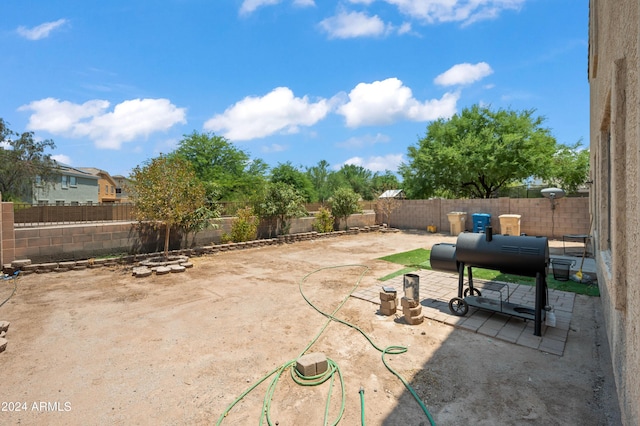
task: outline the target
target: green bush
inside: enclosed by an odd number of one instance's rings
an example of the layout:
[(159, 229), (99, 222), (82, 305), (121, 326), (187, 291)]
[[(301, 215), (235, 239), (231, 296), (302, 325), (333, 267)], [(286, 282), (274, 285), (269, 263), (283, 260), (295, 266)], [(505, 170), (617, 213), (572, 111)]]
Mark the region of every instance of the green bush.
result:
[(251, 207), (244, 207), (246, 208), (239, 209), (236, 214), (236, 218), (232, 222), (230, 238), (234, 242), (240, 242), (251, 241), (257, 239), (258, 228), (259, 220)]
[(313, 229), (320, 233), (324, 233), (333, 231), (334, 218), (333, 217), (330, 210), (323, 207), (321, 207), (315, 215), (315, 220), (313, 224)]

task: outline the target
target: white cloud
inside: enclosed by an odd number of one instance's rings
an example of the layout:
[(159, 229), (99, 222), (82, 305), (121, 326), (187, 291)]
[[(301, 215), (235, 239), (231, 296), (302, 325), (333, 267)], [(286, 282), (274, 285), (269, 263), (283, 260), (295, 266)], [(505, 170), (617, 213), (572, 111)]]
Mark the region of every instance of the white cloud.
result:
[(17, 29), (17, 33), (23, 37), (32, 40), (39, 40), (48, 37), (52, 31), (64, 25), (68, 22), (66, 19), (59, 19), (59, 20), (51, 22), (44, 23), (32, 28), (28, 28), (20, 25)]
[(336, 146), (340, 148), (353, 149), (362, 149), (362, 148), (380, 143), (386, 143), (390, 141), (390, 137), (381, 133), (378, 133), (374, 135), (369, 134), (361, 136), (356, 137), (352, 137), (342, 142), (337, 143)]
[(185, 116), (186, 112), (184, 108), (178, 108), (166, 99), (136, 99), (124, 101), (116, 105), (111, 113), (106, 111), (110, 104), (105, 100), (93, 100), (80, 104), (76, 104), (51, 98), (46, 98), (20, 107), (19, 111), (33, 111), (27, 126), (29, 130), (43, 130), (53, 134), (60, 134), (78, 138), (90, 138), (98, 148), (119, 149), (122, 143), (148, 136), (153, 133), (160, 131), (165, 131), (177, 124), (186, 124)]
[(315, 6), (315, 1), (313, 0), (294, 0), (293, 3), (294, 6), (303, 7), (308, 7)]
[(350, 101), (338, 108), (338, 113), (344, 116), (348, 127), (356, 127), (368, 125), (381, 125), (388, 124), (405, 119), (415, 121), (427, 121), (451, 117), (456, 111), (456, 106), (460, 93), (445, 93), (441, 99), (436, 99), (420, 102), (414, 98), (411, 89), (403, 85), (402, 81), (396, 78), (390, 78), (385, 80), (371, 83), (359, 83), (348, 95)]
[(204, 127), (206, 131), (223, 132), (224, 136), (232, 140), (247, 140), (265, 137), (279, 132), (288, 133), (297, 133), (300, 126), (310, 126), (325, 118), (331, 108), (331, 102), (325, 99), (320, 99), (317, 103), (310, 102), (307, 96), (301, 98), (295, 97), (292, 91), (286, 87), (279, 87), (262, 97), (247, 97), (225, 110), (224, 114), (218, 114), (205, 122)]
[(287, 150), (287, 146), (279, 144), (272, 144), (267, 146), (263, 146), (261, 149), (262, 152), (267, 153), (283, 152), (283, 151)]
[[(281, 3), (281, 0), (244, 0), (241, 5), (240, 10), (240, 14), (244, 15), (252, 13), (260, 7), (265, 6), (275, 5)], [(297, 7), (308, 7), (315, 6), (315, 0), (293, 0), (293, 5)]]
[(410, 16), (415, 19), (428, 23), (445, 22), (461, 22), (466, 25), (482, 20), (496, 18), (503, 10), (519, 10), (526, 0), (383, 0), (388, 3), (397, 6), (400, 12)]
[(274, 5), (280, 3), (280, 0), (244, 0), (241, 6), (240, 10), (240, 14), (248, 14), (254, 12), (258, 8), (262, 6), (269, 5)]
[(492, 74), (493, 72), (492, 68), (485, 62), (481, 62), (476, 64), (464, 63), (455, 65), (435, 78), (434, 83), (442, 86), (463, 85), (472, 83), (480, 80), (487, 76)]
[(72, 162), (70, 157), (66, 155), (62, 154), (55, 154), (57, 155), (52, 155), (51, 158), (59, 163), (67, 164), (68, 165), (72, 165)]
[[(397, 171), (398, 167), (404, 162), (403, 154), (389, 154), (384, 156), (372, 156), (367, 158), (357, 157), (353, 157), (347, 160), (342, 164), (347, 165), (353, 165), (360, 166), (373, 172), (384, 172), (385, 170), (389, 170), (393, 172)], [(338, 165), (337, 169), (341, 168), (342, 165)]]
[(380, 36), (391, 30), (392, 26), (387, 26), (377, 15), (371, 16), (361, 12), (350, 12), (340, 11), (337, 15), (323, 20), (319, 24), (322, 29), (327, 32), (330, 38), (338, 38), (343, 39), (370, 36)]

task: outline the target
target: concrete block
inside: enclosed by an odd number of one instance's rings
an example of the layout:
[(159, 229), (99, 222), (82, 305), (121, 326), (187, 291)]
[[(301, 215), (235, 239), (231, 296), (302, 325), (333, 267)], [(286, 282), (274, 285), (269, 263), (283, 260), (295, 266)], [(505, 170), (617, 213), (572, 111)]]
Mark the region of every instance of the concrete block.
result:
[(11, 267), (14, 268), (21, 268), (28, 265), (31, 265), (31, 260), (29, 259), (23, 259), (19, 260), (15, 260), (11, 262)]
[(382, 315), (389, 316), (394, 315), (396, 312), (396, 308), (390, 309), (386, 309), (380, 308), (380, 312)]
[(386, 292), (382, 291), (381, 293), (380, 291), (380, 300), (383, 301), (395, 300), (397, 297), (397, 293), (395, 292)]
[(192, 262), (183, 262), (179, 264), (181, 265), (179, 266), (183, 266), (185, 268), (190, 269), (188, 268), (193, 268), (193, 266), (194, 266)]
[(414, 308), (418, 306), (419, 306), (419, 302), (417, 300), (406, 298), (408, 297), (402, 297), (401, 302), (403, 309), (410, 308)]
[(393, 310), (395, 310), (397, 307), (395, 298), (394, 300), (382, 301), (380, 304), (380, 309)]
[(171, 272), (174, 273), (185, 272), (186, 268), (184, 266), (178, 265), (170, 265)]
[(406, 317), (407, 316), (413, 317), (421, 315), (422, 311), (422, 307), (423, 306), (419, 305), (418, 306), (411, 308), (403, 308), (403, 313)]
[(171, 267), (161, 266), (156, 268), (155, 269), (156, 275), (162, 275), (167, 274), (171, 272)]
[(150, 269), (146, 267), (135, 267), (137, 268), (133, 268), (133, 275), (138, 278), (147, 277), (151, 275), (153, 271)]
[(322, 374), (328, 369), (328, 364), (326, 356), (322, 353), (308, 353), (299, 358), (296, 362), (296, 370), (303, 376), (308, 377), (317, 375)]
[(422, 315), (412, 317), (412, 316), (405, 315), (404, 317), (406, 322), (410, 325), (417, 325), (423, 323), (424, 319), (424, 316)]

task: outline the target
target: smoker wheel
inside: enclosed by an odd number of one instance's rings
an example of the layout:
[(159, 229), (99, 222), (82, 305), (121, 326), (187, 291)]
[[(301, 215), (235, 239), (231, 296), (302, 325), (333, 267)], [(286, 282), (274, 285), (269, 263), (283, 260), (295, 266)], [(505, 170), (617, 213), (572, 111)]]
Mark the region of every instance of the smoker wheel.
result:
[(449, 308), (451, 313), (457, 316), (465, 316), (468, 312), (469, 308), (468, 304), (465, 300), (461, 298), (456, 297), (451, 299), (449, 303)]
[(471, 295), (481, 296), (482, 295), (480, 291), (476, 288), (473, 288), (472, 292), (470, 288), (466, 288), (464, 291), (464, 297), (467, 297), (471, 292)]

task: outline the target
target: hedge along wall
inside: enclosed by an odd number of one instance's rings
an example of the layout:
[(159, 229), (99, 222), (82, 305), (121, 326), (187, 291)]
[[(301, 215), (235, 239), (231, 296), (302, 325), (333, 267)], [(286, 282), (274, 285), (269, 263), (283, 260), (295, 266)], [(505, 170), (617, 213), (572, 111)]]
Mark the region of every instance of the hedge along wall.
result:
[[(117, 222), (115, 223), (80, 224), (29, 228), (18, 228), (2, 233), (2, 247), (13, 246), (12, 250), (3, 251), (2, 263), (7, 264), (17, 259), (30, 259), (35, 263), (83, 259), (106, 255), (161, 252), (164, 247), (164, 230), (157, 231), (151, 228), (140, 228), (136, 222)], [(222, 218), (218, 223), (218, 228), (203, 230), (194, 235), (185, 236), (178, 233), (171, 233), (171, 249), (202, 246), (219, 243), (223, 232), (230, 232), (232, 218)], [(369, 226), (375, 224), (375, 212), (352, 215), (349, 219), (349, 226), (354, 227)], [(291, 233), (311, 232), (315, 217), (306, 217), (292, 221)], [(0, 230), (4, 230), (6, 224), (12, 220), (13, 216), (4, 221)]]
[[(521, 214), (521, 233), (559, 239), (566, 234), (590, 234), (589, 198), (563, 198), (556, 201), (555, 209), (551, 210), (551, 201), (545, 198), (525, 199), (499, 198), (497, 199), (467, 199), (453, 200), (443, 199), (421, 200), (398, 200), (398, 206), (391, 215), (388, 226), (404, 229), (415, 229), (426, 230), (427, 226), (435, 225), (438, 232), (448, 233), (450, 228), (447, 214), (451, 212), (466, 212), (465, 230), (473, 231), (472, 213), (487, 213), (491, 215), (491, 224), (495, 233), (501, 233), (499, 216), (505, 214)], [(378, 212), (377, 217), (378, 224), (382, 222), (383, 217)]]

